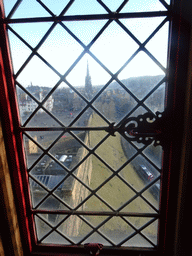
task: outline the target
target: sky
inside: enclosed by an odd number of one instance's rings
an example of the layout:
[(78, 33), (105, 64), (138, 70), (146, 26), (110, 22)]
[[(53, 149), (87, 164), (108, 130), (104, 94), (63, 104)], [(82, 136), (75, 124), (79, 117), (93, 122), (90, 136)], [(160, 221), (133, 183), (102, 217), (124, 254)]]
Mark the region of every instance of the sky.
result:
[[(114, 20), (90, 48), (91, 54), (85, 54), (71, 72), (69, 72), (66, 78), (73, 86), (84, 86), (87, 67), (87, 61), (89, 64), (89, 69), (93, 85), (101, 85), (107, 83), (111, 77), (109, 73), (103, 69), (91, 55), (96, 56), (97, 59), (103, 63), (110, 72), (116, 73), (140, 46), (136, 43)], [(49, 35), (44, 44), (39, 48), (37, 52), (56, 69), (63, 76), (73, 63), (82, 53), (84, 48), (58, 23)], [(17, 76), (17, 81), (25, 87), (31, 84), (35, 85), (53, 87), (60, 78), (35, 55), (21, 73)], [(136, 56), (117, 77), (121, 80), (126, 78), (140, 76), (165, 74), (144, 52), (139, 52)], [(158, 17), (156, 18), (145, 18), (123, 19), (119, 21), (134, 34), (141, 43), (145, 41), (148, 37), (166, 17)], [(86, 47), (108, 21), (106, 20), (101, 20), (98, 21), (63, 22), (64, 26), (71, 30), (81, 41)], [(51, 26), (53, 22), (43, 23), (10, 24), (10, 27), (33, 47), (36, 47), (44, 35)], [(168, 32), (168, 21), (149, 42), (146, 47), (163, 66), (166, 67)], [(13, 65), (15, 75), (31, 53), (31, 50), (10, 31), (8, 31), (9, 36)], [(18, 8), (12, 18), (41, 17), (46, 17), (50, 16), (36, 0), (23, 0)], [(67, 11), (66, 15), (107, 13), (105, 9), (95, 0), (76, 0)], [(158, 0), (130, 0), (120, 12), (159, 11), (167, 10)], [(67, 0), (41, 0), (45, 5), (52, 10), (55, 15), (59, 14), (69, 1)], [(111, 11), (115, 11), (121, 4), (123, 0), (102, 0)], [(4, 0), (5, 10), (6, 16), (10, 12), (16, 1), (14, 0)], [(63, 82), (60, 86), (66, 86)], [(165, 1), (170, 4), (169, 0)]]

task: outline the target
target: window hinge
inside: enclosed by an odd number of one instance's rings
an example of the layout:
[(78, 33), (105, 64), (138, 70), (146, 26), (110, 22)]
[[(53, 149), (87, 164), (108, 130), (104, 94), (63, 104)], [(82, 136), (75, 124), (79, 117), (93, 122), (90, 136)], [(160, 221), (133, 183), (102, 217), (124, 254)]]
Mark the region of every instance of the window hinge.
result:
[(124, 120), (116, 130), (121, 134), (126, 136), (130, 141), (135, 141), (138, 143), (143, 143), (144, 145), (148, 145), (154, 142), (154, 146), (156, 146), (160, 145), (164, 148), (169, 144), (168, 142), (170, 141), (173, 135), (173, 128), (172, 130), (173, 124), (172, 122), (173, 118), (166, 112), (156, 112), (155, 114), (151, 113), (147, 113), (143, 114), (136, 117), (130, 117)]

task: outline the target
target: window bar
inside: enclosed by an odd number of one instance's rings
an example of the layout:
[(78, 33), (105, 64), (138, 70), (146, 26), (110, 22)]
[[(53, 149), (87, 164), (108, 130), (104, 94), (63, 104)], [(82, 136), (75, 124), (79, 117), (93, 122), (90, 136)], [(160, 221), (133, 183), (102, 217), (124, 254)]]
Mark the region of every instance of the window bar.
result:
[[(63, 24), (63, 22), (59, 21), (59, 23), (73, 38), (85, 49), (86, 47), (90, 48), (92, 45), (97, 39), (105, 29), (111, 22), (109, 19), (107, 22), (94, 38), (87, 46), (83, 43), (81, 41), (74, 33), (72, 33), (70, 29)], [(39, 0), (37, 1), (41, 4), (42, 4), (43, 7), (45, 5)], [(50, 13), (51, 12), (47, 7), (46, 10), (47, 11)], [(50, 15), (55, 16), (53, 13)]]
[[(142, 153), (144, 152), (140, 152), (140, 155), (144, 157), (159, 173), (161, 173), (161, 169), (154, 164), (145, 154)], [(123, 139), (126, 139), (137, 151), (138, 149), (132, 142), (128, 140), (126, 136), (123, 134), (124, 135), (120, 134), (125, 138)], [(147, 145), (148, 146), (151, 144)]]
[(106, 211), (86, 211), (62, 210), (56, 210), (38, 209), (31, 209), (30, 212), (35, 215), (38, 214), (52, 214), (50, 213), (61, 215), (66, 215), (66, 214), (79, 216), (80, 215), (91, 216), (95, 215), (102, 216), (108, 216), (108, 215), (116, 217), (115, 216), (121, 217), (122, 216), (130, 217), (153, 218), (159, 218), (161, 214), (157, 213), (144, 213), (120, 212), (116, 211), (112, 212)]
[[(41, 199), (43, 200), (39, 202), (38, 207), (37, 205), (34, 209), (38, 208), (40, 204), (41, 204), (51, 195), (56, 195), (52, 193), (55, 191), (68, 177), (72, 176), (77, 180), (85, 187), (91, 192), (90, 197), (86, 198), (85, 202), (92, 196), (94, 195), (101, 201), (109, 208), (113, 211), (114, 211), (114, 209), (98, 195), (96, 194), (95, 194), (94, 190), (91, 189), (85, 184), (77, 177), (72, 173), (73, 174), (67, 173), (69, 174), (62, 179), (64, 180), (62, 180), (55, 186), (53, 190), (46, 189), (48, 193), (45, 197), (45, 198)], [(82, 204), (84, 204), (83, 200), (82, 203), (77, 206), (74, 210), (74, 211), (80, 207), (81, 207)], [(33, 177), (33, 181), (34, 179), (36, 182), (36, 178), (35, 180), (34, 177), (29, 174), (30, 177)], [(72, 208), (66, 205), (64, 206), (67, 206), (68, 208)], [(42, 187), (44, 188), (44, 186), (42, 183)], [(37, 182), (38, 184), (40, 183), (38, 182)]]
[[(47, 149), (45, 149), (36, 141), (27, 133), (24, 130), (24, 134), (35, 144), (44, 152), (43, 155), (47, 154), (54, 160), (58, 163), (60, 163), (50, 152), (49, 154), (49, 151), (58, 141), (65, 133), (65, 131), (62, 132), (52, 143)], [(72, 136), (85, 148), (90, 152), (91, 152), (91, 149), (80, 140), (75, 134), (71, 133)], [(28, 170), (30, 171), (32, 168), (31, 166)], [(36, 161), (38, 162), (40, 159), (40, 158)], [(38, 131), (40, 130), (36, 130), (34, 131)], [(61, 164), (59, 165), (63, 166)], [(33, 166), (34, 168), (34, 165)], [(67, 168), (66, 169), (67, 171)]]
[[(117, 172), (113, 172), (115, 171), (109, 166), (99, 157), (98, 156), (97, 154), (94, 154), (96, 157), (100, 159), (100, 161), (101, 161), (106, 165), (107, 165), (107, 167), (111, 169), (111, 170), (115, 175), (119, 177), (118, 173)], [(76, 178), (78, 177), (75, 177), (72, 173), (73, 178), (74, 177), (89, 190), (92, 192), (92, 190), (90, 190), (90, 188), (86, 186), (83, 182), (80, 182), (82, 181)], [(56, 162), (66, 170), (66, 169), (63, 165), (58, 162), (58, 160), (53, 157), (51, 156), (53, 155), (50, 155), (52, 159), (56, 160)], [(141, 153), (143, 152), (138, 153), (141, 154), (151, 163), (151, 162), (146, 156)], [(64, 178), (55, 188), (54, 190), (65, 180)], [(123, 180), (125, 184), (129, 186), (129, 184)], [(91, 154), (88, 154), (87, 157), (82, 160), (83, 161)], [(157, 167), (152, 163), (155, 168), (157, 169)], [(74, 171), (77, 167), (77, 166), (73, 167), (75, 168)], [(111, 175), (109, 181), (113, 176), (111, 178)], [(130, 188), (133, 190), (131, 186)], [(37, 163), (39, 160), (38, 158)], [(68, 169), (67, 172), (69, 173)], [(67, 177), (70, 176), (69, 174)], [(102, 143), (103, 142), (99, 143), (102, 144)], [(89, 150), (89, 148), (86, 149)], [(48, 148), (47, 152), (49, 150)], [(34, 166), (36, 164), (35, 162)], [(136, 192), (135, 190), (134, 192)], [(97, 146), (98, 148), (98, 145)], [(50, 147), (51, 149), (51, 146)], [(135, 159), (135, 156), (134, 157)]]
[(45, 17), (26, 18), (22, 18), (8, 19), (6, 18), (2, 20), (3, 25), (4, 24), (10, 24), (15, 23), (13, 24), (26, 23), (46, 22), (55, 22), (57, 23), (61, 21), (73, 21), (92, 20), (101, 20), (106, 19), (111, 20), (129, 18), (140, 18), (169, 16), (170, 15), (170, 11), (166, 10), (168, 11), (157, 11), (145, 12), (123, 13), (119, 13), (103, 14), (83, 15), (74, 15), (66, 16), (68, 15), (63, 16)]
[[(31, 118), (29, 119), (27, 119), (24, 125), (25, 126), (30, 120), (42, 106), (53, 92), (55, 91), (62, 81), (67, 82), (68, 86), (70, 84), (63, 78), (68, 75), (68, 74), (80, 60), (83, 57), (87, 50), (84, 50), (81, 54), (68, 70), (65, 74), (66, 75), (62, 76), (58, 83), (57, 83), (49, 93), (39, 105), (29, 118)], [(83, 97), (83, 100), (87, 102), (87, 100), (74, 88), (71, 84), (70, 86), (82, 99)], [(99, 96), (104, 89), (103, 89), (97, 97)], [(95, 111), (99, 111), (97, 110), (95, 109)], [(93, 106), (90, 107), (94, 108)], [(91, 45), (88, 46), (91, 47)], [(103, 119), (105, 118), (103, 117), (102, 117)], [(87, 107), (86, 110), (88, 107), (87, 105)], [(88, 48), (87, 46), (86, 48)], [(80, 114), (79, 115), (80, 117)]]
[[(67, 29), (68, 33), (70, 33), (72, 36), (75, 37), (74, 39), (78, 40), (79, 44), (81, 41), (71, 31)], [(94, 43), (94, 40), (92, 40), (92, 42), (90, 44), (92, 45)], [(97, 36), (99, 37), (101, 35), (99, 34), (101, 31), (98, 34)], [(86, 47), (81, 44), (83, 47)], [(61, 23), (64, 26), (64, 24), (63, 23)], [(139, 43), (139, 41), (138, 42), (136, 41), (136, 42)], [(89, 47), (91, 47), (90, 45)], [(135, 37), (133, 38), (134, 39)], [(126, 32), (128, 32), (126, 31)], [(141, 43), (140, 44), (141, 45)], [(119, 24), (119, 23), (118, 23)], [(122, 25), (123, 26), (123, 25)], [(126, 29), (127, 30), (127, 29)], [(71, 32), (71, 33), (70, 32)], [(131, 33), (131, 32), (130, 32)], [(95, 39), (96, 40), (96, 39)], [(150, 39), (149, 39), (150, 40)], [(79, 42), (80, 41), (80, 42)], [(38, 47), (38, 46), (37, 46)]]
[[(156, 216), (153, 215), (155, 214), (148, 214), (149, 217), (156, 217), (151, 220), (138, 229), (133, 226), (135, 225), (132, 224), (127, 220), (122, 217), (126, 216), (128, 215), (119, 215), (122, 219), (128, 223), (135, 231), (133, 234), (124, 240), (123, 239), (123, 243), (130, 239), (134, 236), (139, 233), (146, 239), (150, 242), (152, 240), (148, 240), (148, 239), (144, 234), (140, 233), (140, 232), (156, 220), (157, 220)], [(91, 235), (92, 235), (92, 233), (96, 232), (103, 236), (106, 239), (105, 235), (101, 233), (98, 229), (106, 223), (111, 217), (108, 217), (106, 222), (106, 220), (105, 220), (96, 227), (94, 227), (85, 219), (80, 215), (89, 215), (85, 212), (77, 212), (79, 214), (75, 214), (76, 215), (83, 220), (86, 224), (90, 226), (93, 230), (88, 233), (84, 238), (77, 243), (80, 244)], [(68, 218), (72, 215), (75, 215), (73, 214), (71, 214), (67, 216), (60, 222), (58, 223), (56, 227), (52, 227), (49, 223), (49, 225), (52, 229), (42, 238), (41, 238), (40, 242), (41, 242), (54, 231)], [(42, 220), (47, 224), (48, 222), (41, 217)], [(108, 239), (107, 238), (108, 242), (112, 243), (112, 241)], [(94, 211), (93, 213), (92, 211), (91, 215), (95, 215)], [(137, 216), (132, 214), (131, 216), (133, 217)], [(111, 214), (110, 212), (107, 216), (109, 215), (111, 216)], [(35, 216), (37, 212), (38, 211), (36, 211)], [(39, 215), (36, 216), (40, 217)], [(66, 214), (68, 214), (67, 211)], [(140, 214), (139, 217), (141, 217)], [(147, 215), (146, 216), (143, 217), (147, 217)], [(43, 212), (42, 210), (41, 213)], [(48, 211), (43, 211), (46, 212)], [(113, 215), (116, 216), (118, 215)], [(113, 245), (115, 245), (114, 243)]]
[[(77, 177), (71, 172), (70, 174), (70, 171), (68, 171), (65, 167), (64, 169), (69, 173), (51, 190), (50, 190), (46, 187), (37, 179), (30, 174), (28, 174), (30, 178), (31, 178), (49, 193), (37, 204), (35, 208), (32, 209), (34, 209), (38, 208), (50, 195), (52, 195), (57, 199), (58, 199), (57, 195), (54, 194), (54, 192), (68, 177), (72, 176), (77, 180), (84, 186), (92, 193), (91, 196), (92, 196), (94, 192), (85, 184)], [(67, 207), (67, 208), (72, 209), (69, 205), (65, 204), (60, 198), (59, 201)], [(97, 195), (94, 196), (98, 197), (100, 200), (104, 200), (102, 199), (100, 199), (101, 198)], [(107, 206), (113, 210), (108, 204)], [(59, 161), (58, 164), (60, 164)], [(84, 158), (83, 161), (85, 160)], [(103, 202), (106, 204), (104, 201)]]
[[(166, 70), (156, 58), (144, 47), (148, 42), (159, 30), (164, 24), (167, 21), (167, 18), (164, 20), (165, 22), (163, 22), (159, 25), (159, 29), (157, 31), (157, 29), (146, 39), (144, 43), (140, 43), (138, 39), (136, 38), (135, 37), (119, 20), (116, 20), (117, 23), (131, 36), (134, 41), (135, 39), (135, 42), (139, 44), (140, 47), (136, 51), (137, 53), (141, 51), (143, 51), (159, 66), (165, 73), (166, 71)], [(128, 62), (128, 61), (123, 65), (123, 68), (128, 65), (127, 64), (131, 61)], [(120, 71), (119, 69), (118, 73), (119, 73), (123, 70)]]
[(89, 155), (86, 155), (88, 156), (84, 156), (86, 157), (80, 161), (79, 164), (78, 164), (69, 172), (68, 173), (62, 180), (62, 181), (59, 182), (55, 188), (54, 186), (54, 189), (50, 191), (49, 192), (39, 203), (35, 208), (38, 208), (50, 195), (54, 195), (54, 196), (56, 195), (52, 193), (61, 185), (59, 184), (62, 184), (68, 177), (72, 176), (76, 179), (83, 185), (91, 192), (91, 194), (77, 206), (74, 210), (78, 209), (83, 204), (94, 194), (96, 195), (95, 196), (100, 200), (106, 205), (113, 211), (115, 210), (98, 195), (94, 193), (97, 193), (95, 192), (97, 191), (92, 190), (79, 179), (75, 176), (74, 177), (73, 173), (76, 169), (78, 166), (82, 164), (82, 162), (84, 162)]

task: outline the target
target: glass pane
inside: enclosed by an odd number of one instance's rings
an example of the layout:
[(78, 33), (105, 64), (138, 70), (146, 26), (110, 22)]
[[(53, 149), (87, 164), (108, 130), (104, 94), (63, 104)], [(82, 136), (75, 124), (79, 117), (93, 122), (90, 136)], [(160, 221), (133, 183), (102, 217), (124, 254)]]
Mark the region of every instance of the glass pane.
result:
[(158, 0), (137, 0), (135, 3), (135, 0), (130, 0), (125, 6), (122, 10), (122, 12), (141, 12), (158, 11), (165, 11), (166, 9), (162, 3)]
[(14, 69), (14, 73), (17, 73), (18, 71), (29, 56), (31, 54), (31, 50), (22, 42), (21, 41), (13, 32), (9, 31), (9, 39), (11, 44), (10, 44), (12, 56), (13, 67)]
[(93, 105), (98, 109), (100, 113), (106, 117), (109, 121), (114, 122), (114, 121), (118, 123), (125, 116), (136, 106), (136, 102), (133, 97), (131, 97), (129, 93), (117, 82), (112, 82), (95, 101)]
[[(19, 36), (28, 44), (33, 48), (35, 48), (42, 39), (43, 37), (51, 27), (52, 23), (23, 23), (21, 24), (10, 24), (10, 28), (11, 27), (13, 31), (12, 33), (15, 31), (17, 35), (18, 36)], [(19, 51), (20, 53), (23, 49), (23, 46), (17, 50)], [(20, 61), (17, 59), (15, 59), (15, 61)], [(18, 40), (22, 41), (21, 40), (20, 37)], [(22, 44), (24, 45), (24, 41)], [(27, 47), (29, 48), (28, 45)], [(30, 34), (29, 32), (30, 30)]]
[(114, 73), (118, 71), (124, 64), (132, 55), (138, 48), (138, 46), (134, 41), (117, 23), (113, 21), (105, 30), (99, 38), (91, 48), (91, 50), (99, 59), (110, 71)]
[[(81, 53), (83, 49), (77, 41), (71, 36), (69, 34), (61, 25), (58, 25), (54, 27), (54, 28), (38, 51), (39, 54), (43, 57), (58, 71), (63, 75), (69, 68)], [(49, 55), (47, 55), (47, 52), (49, 52)]]
[[(155, 17), (151, 18), (142, 18), (136, 19), (138, 18), (132, 19), (120, 19), (120, 20), (125, 27), (130, 30), (130, 32), (142, 43), (146, 41), (147, 39), (161, 23), (165, 18), (166, 17)], [(158, 44), (160, 45), (159, 41)]]
[(59, 80), (59, 76), (41, 60), (36, 56), (34, 56), (30, 61), (24, 68), (20, 74), (18, 76), (17, 80), (22, 86), (26, 87), (31, 85), (38, 86), (49, 87), (49, 88), (54, 86), (58, 81)]
[(123, 0), (109, 1), (111, 0), (103, 0), (102, 2), (113, 12), (115, 12), (120, 6), (123, 2)]
[[(167, 53), (168, 47), (167, 43), (168, 37), (168, 28), (169, 26), (168, 21), (155, 35), (149, 42), (146, 46), (146, 47), (161, 64), (165, 67), (167, 66)], [(158, 44), (158, 51), (156, 50), (157, 46)], [(163, 37), (163, 41), (162, 39)], [(159, 43), (160, 42), (162, 43)]]
[(14, 6), (17, 1), (18, 0), (12, 0), (14, 1), (9, 2), (11, 1), (8, 2), (7, 0), (6, 4), (4, 3), (5, 12), (6, 16), (6, 18)]
[[(163, 150), (161, 146), (147, 145), (135, 140), (132, 134), (125, 130), (129, 124), (125, 121), (147, 113), (164, 112), (165, 102), (168, 35), (168, 22), (164, 24), (166, 16), (146, 17), (149, 11), (166, 11), (166, 2), (149, 0), (125, 1), (119, 0), (115, 1), (103, 0), (103, 4), (95, 0), (57, 1), (53, 4), (47, 0), (41, 0), (46, 9), (37, 1), (29, 1), (23, 0), (15, 12), (13, 18), (50, 17), (47, 7), (54, 15), (59, 15), (67, 5), (71, 4), (64, 15), (70, 17), (71, 21), (18, 23), (10, 24), (8, 28), (21, 124), (26, 155), (27, 171), (33, 208), (46, 210), (45, 214), (34, 213), (38, 243), (73, 245), (95, 242), (114, 247), (138, 247), (153, 248), (157, 246), (158, 229), (161, 189), (161, 174)], [(145, 17), (135, 18), (127, 18), (122, 16), (128, 12), (145, 12)], [(108, 18), (111, 12), (120, 12), (122, 18), (118, 20)], [(10, 12), (14, 4), (6, 2), (6, 15)], [(81, 21), (75, 20), (76, 15), (84, 15)], [(137, 127), (138, 123), (136, 118), (132, 127)], [(90, 16), (96, 14), (108, 14), (104, 16)], [(149, 218), (149, 213), (154, 215)], [(154, 36), (150, 37), (155, 30)]]
[(72, 5), (67, 12), (67, 15), (85, 15), (106, 13), (105, 9), (96, 1), (94, 0), (76, 0)]
[[(47, 13), (41, 5), (36, 1), (28, 1), (24, 0), (23, 2), (22, 0), (19, 6), (15, 12), (13, 16), (13, 18), (25, 18), (40, 17), (44, 17), (48, 14)], [(7, 8), (8, 7), (13, 5), (12, 1), (4, 1), (5, 2), (6, 10)], [(15, 1), (13, 1), (13, 2), (17, 2)], [(9, 3), (6, 3), (7, 2)]]
[(121, 218), (119, 217), (114, 217), (112, 218), (99, 229), (111, 240), (117, 245), (122, 241), (125, 239), (134, 232), (134, 229), (126, 222)]

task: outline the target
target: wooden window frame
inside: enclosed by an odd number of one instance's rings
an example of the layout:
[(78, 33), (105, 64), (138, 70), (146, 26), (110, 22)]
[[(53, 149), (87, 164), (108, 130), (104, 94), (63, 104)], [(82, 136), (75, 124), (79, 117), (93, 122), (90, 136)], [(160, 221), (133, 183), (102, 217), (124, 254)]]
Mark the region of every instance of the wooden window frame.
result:
[[(173, 119), (175, 128), (174, 135), (177, 139), (173, 141), (168, 153), (164, 155), (165, 169), (169, 170), (164, 176), (165, 184), (163, 184), (162, 201), (166, 202), (161, 209), (161, 217), (159, 246), (160, 250), (154, 255), (179, 255), (180, 251), (186, 252), (191, 250), (184, 237), (185, 232), (183, 227), (187, 227), (187, 222), (191, 227), (191, 222), (189, 223), (183, 219), (185, 215), (189, 215), (187, 208), (187, 199), (190, 199), (189, 195), (186, 196), (186, 191), (191, 191), (190, 184), (186, 177), (192, 177), (188, 170), (190, 166), (188, 162), (190, 158), (191, 140), (190, 134), (192, 126), (190, 119), (192, 102), (191, 87), (190, 44), (190, 40), (191, 28), (189, 22), (185, 18), (182, 8), (186, 1), (178, 0), (174, 2), (174, 17), (171, 22), (171, 31), (170, 42), (171, 46), (169, 54), (169, 65), (170, 69), (169, 76), (169, 87), (168, 91), (169, 99), (166, 106), (171, 109), (175, 115)], [(15, 128), (19, 126), (18, 109), (13, 77), (13, 73), (8, 41), (6, 30), (6, 25), (0, 24), (0, 33), (1, 37), (0, 44), (0, 93), (1, 97), (0, 101), (2, 126), (9, 169), (13, 192), (17, 214), (20, 232), (15, 229), (13, 233), (18, 237), (17, 240), (18, 244), (14, 247), (16, 252), (19, 245), (19, 235), (21, 238), (24, 255), (87, 255), (83, 247), (74, 247), (71, 252), (67, 247), (63, 246), (58, 247), (54, 246), (37, 246), (35, 242), (34, 225), (32, 217), (29, 213), (30, 198), (27, 177), (23, 171), (25, 167), (24, 153), (21, 132)], [(138, 255), (143, 252), (146, 255), (153, 255), (154, 251), (129, 250), (127, 251), (121, 251), (121, 255), (130, 253), (130, 255)], [(114, 255), (119, 253), (116, 249), (102, 250), (101, 255)], [(0, 19), (4, 19), (3, 12), (3, 0), (0, 0)], [(10, 230), (12, 224), (9, 219), (8, 223)], [(5, 191), (8, 197), (10, 198), (9, 193)], [(17, 255), (22, 255), (22, 251)], [(10, 210), (6, 207), (7, 212)]]

